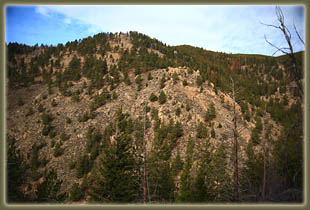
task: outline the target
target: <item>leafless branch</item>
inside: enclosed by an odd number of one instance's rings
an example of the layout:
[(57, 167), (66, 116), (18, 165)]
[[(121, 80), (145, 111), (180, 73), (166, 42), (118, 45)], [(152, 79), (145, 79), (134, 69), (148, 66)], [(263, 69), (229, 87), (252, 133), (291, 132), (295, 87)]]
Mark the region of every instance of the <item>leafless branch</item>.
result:
[(300, 35), (297, 30), (295, 23), (293, 24), (294, 26), (294, 28), (297, 35), (299, 39), (303, 44), (304, 45), (305, 45), (304, 41), (300, 36)]
[(263, 23), (264, 22), (260, 22), (261, 24), (266, 26), (273, 27), (279, 29), (281, 29), (281, 27), (275, 25)]
[[(272, 56), (279, 51), (280, 51), (285, 54), (288, 55), (290, 54), (286, 51), (285, 52), (283, 48), (279, 48), (279, 47), (273, 44), (269, 41), (267, 39), (265, 35), (264, 34), (265, 41), (273, 47), (277, 49), (273, 54)], [(284, 49), (288, 49), (290, 48), (286, 48)]]

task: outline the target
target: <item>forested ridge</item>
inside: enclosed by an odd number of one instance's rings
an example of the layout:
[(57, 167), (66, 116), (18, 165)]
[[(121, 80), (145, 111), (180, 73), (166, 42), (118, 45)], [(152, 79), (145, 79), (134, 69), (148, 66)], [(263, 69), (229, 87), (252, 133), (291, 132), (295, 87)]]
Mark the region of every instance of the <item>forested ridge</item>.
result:
[[(7, 63), (6, 79), (7, 97), (7, 203), (14, 203), (156, 203), (227, 203), (234, 202), (255, 203), (260, 202), (273, 203), (302, 202), (304, 190), (303, 161), (304, 142), (303, 125), (304, 102), (298, 91), (296, 81), (289, 75), (292, 68), (288, 56), (272, 57), (268, 56), (215, 52), (187, 45), (169, 46), (158, 40), (137, 32), (122, 33), (104, 33), (54, 46), (40, 45), (31, 46), (15, 43), (7, 43)], [(300, 78), (303, 73), (303, 52), (297, 52), (296, 56)]]

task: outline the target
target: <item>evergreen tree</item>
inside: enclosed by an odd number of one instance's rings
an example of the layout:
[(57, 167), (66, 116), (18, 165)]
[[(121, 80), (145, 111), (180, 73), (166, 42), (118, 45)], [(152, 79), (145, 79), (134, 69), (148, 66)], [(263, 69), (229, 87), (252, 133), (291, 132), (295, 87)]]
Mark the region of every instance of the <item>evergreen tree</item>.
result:
[(74, 183), (72, 187), (71, 186), (70, 195), (69, 199), (72, 201), (78, 201), (82, 199), (83, 197), (83, 193), (78, 183)]
[(193, 196), (193, 191), (192, 182), (193, 182), (191, 174), (191, 170), (193, 162), (193, 156), (194, 144), (193, 139), (194, 138), (190, 137), (187, 143), (186, 154), (184, 166), (183, 171), (181, 175), (180, 186), (180, 188), (177, 200), (181, 202), (190, 202), (194, 199)]
[(251, 200), (257, 201), (259, 200), (263, 177), (263, 162), (262, 155), (256, 152), (255, 153), (254, 143), (250, 142), (247, 146), (246, 151), (247, 159), (245, 162), (245, 166), (241, 174), (243, 177), (242, 181), (243, 180), (242, 184), (245, 191), (245, 196), (251, 195), (252, 197), (246, 199)]
[(166, 96), (166, 95), (163, 90), (162, 92), (161, 90), (159, 97), (158, 98), (159, 104), (163, 104), (166, 103), (166, 99), (167, 101)]
[(59, 195), (59, 191), (62, 183), (62, 180), (58, 180), (56, 172), (54, 170), (50, 170), (52, 171), (49, 171), (46, 177), (44, 177), (44, 181), (38, 185), (36, 195), (36, 201), (42, 203), (47, 203), (58, 202), (62, 200), (63, 200), (64, 196), (63, 195)]
[(22, 192), (21, 193), (20, 187), (23, 182), (23, 178), (25, 178), (21, 175), (24, 175), (26, 170), (25, 166), (23, 162), (23, 156), (20, 152), (20, 151), (16, 149), (15, 143), (15, 139), (8, 137), (7, 160), (7, 202), (11, 203), (12, 202), (23, 202), (25, 198)]
[(207, 140), (202, 142), (199, 149), (198, 169), (197, 169), (195, 178), (193, 181), (193, 201), (196, 202), (206, 202), (211, 201), (213, 200), (211, 186), (213, 185), (212, 174), (213, 173), (212, 169), (211, 164), (210, 165), (212, 155), (211, 152), (209, 139)]
[(199, 138), (206, 138), (208, 135), (208, 131), (205, 125), (201, 122), (200, 122), (197, 129), (196, 137)]
[(183, 163), (180, 156), (180, 152), (178, 148), (177, 153), (175, 158), (172, 162), (172, 167), (174, 177), (175, 176), (181, 171), (183, 167)]
[(205, 116), (205, 121), (208, 122), (216, 118), (216, 113), (215, 109), (214, 104), (212, 101), (209, 105), (208, 109)]
[(227, 142), (222, 142), (214, 152), (212, 156), (210, 164), (211, 170), (210, 177), (212, 185), (211, 194), (212, 192), (212, 200), (218, 202), (227, 202), (232, 201), (233, 195), (233, 191), (231, 183), (230, 184), (231, 178), (226, 170), (228, 170), (227, 157), (226, 146)]
[(135, 170), (136, 163), (131, 145), (131, 137), (123, 133), (116, 137), (116, 141), (110, 146), (103, 149), (103, 153), (99, 157), (99, 161), (96, 166), (93, 179), (95, 179), (93, 183), (90, 187), (90, 192), (91, 200), (97, 202), (105, 202), (126, 203), (134, 201), (136, 199), (137, 187), (137, 178)]

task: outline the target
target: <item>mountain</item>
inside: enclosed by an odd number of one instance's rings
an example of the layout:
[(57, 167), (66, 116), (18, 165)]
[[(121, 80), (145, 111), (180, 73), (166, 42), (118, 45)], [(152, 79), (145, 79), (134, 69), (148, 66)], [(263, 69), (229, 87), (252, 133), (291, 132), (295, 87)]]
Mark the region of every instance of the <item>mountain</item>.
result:
[[(210, 51), (188, 45), (170, 46), (137, 32), (123, 33), (103, 33), (57, 46), (29, 46), (16, 43), (7, 43), (7, 138), (8, 202), (73, 203), (144, 203), (202, 202), (206, 203), (239, 202), (301, 202), (303, 198), (303, 117), (304, 104), (299, 94), (296, 82), (291, 76), (292, 67), (288, 56), (272, 57), (260, 55), (230, 54)], [(302, 74), (303, 52), (296, 54), (300, 78)]]

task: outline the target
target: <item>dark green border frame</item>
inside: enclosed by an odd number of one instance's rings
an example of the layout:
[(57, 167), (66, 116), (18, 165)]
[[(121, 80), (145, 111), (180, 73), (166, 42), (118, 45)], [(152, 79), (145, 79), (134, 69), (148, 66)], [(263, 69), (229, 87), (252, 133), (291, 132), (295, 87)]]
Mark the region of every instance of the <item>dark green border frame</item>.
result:
[[(1, 71), (0, 72), (0, 135), (0, 166), (1, 170), (0, 177), (0, 209), (28, 209), (32, 208), (37, 209), (47, 208), (56, 209), (61, 208), (79, 209), (84, 208), (127, 209), (161, 209), (165, 208), (174, 209), (214, 209), (212, 208), (221, 209), (231, 208), (234, 209), (290, 209), (309, 209), (310, 205), (309, 186), (309, 157), (310, 145), (307, 141), (309, 134), (309, 112), (306, 107), (310, 107), (309, 100), (309, 73), (307, 69), (309, 61), (309, 19), (309, 1), (305, 0), (277, 0), (273, 1), (267, 0), (208, 0), (194, 0), (190, 1), (180, 0), (175, 1), (169, 0), (151, 0), (147, 1), (139, 0), (131, 0), (127, 1), (123, 0), (107, 0), (103, 1), (97, 0), (11, 0), (2, 0), (0, 3), (1, 9), (0, 28), (0, 43), (1, 47), (0, 60)], [(109, 5), (178, 5), (258, 5), (304, 5), (305, 9), (305, 38), (306, 40), (304, 64), (305, 86), (305, 100), (304, 121), (305, 125), (304, 130), (305, 135), (304, 140), (305, 144), (304, 149), (304, 167), (305, 172), (304, 183), (304, 193), (305, 191), (304, 203), (298, 204), (265, 205), (261, 204), (253, 205), (241, 204), (197, 205), (193, 204), (187, 205), (102, 205), (98, 206), (94, 205), (30, 205), (26, 204), (16, 205), (7, 205), (5, 199), (5, 161), (6, 163), (5, 155), (6, 117), (6, 102), (5, 71), (6, 67), (5, 60), (5, 9), (6, 5), (54, 5), (52, 4), (66, 5), (74, 4), (87, 5), (98, 5), (102, 4)]]

